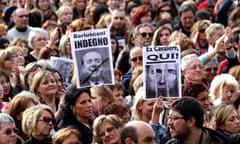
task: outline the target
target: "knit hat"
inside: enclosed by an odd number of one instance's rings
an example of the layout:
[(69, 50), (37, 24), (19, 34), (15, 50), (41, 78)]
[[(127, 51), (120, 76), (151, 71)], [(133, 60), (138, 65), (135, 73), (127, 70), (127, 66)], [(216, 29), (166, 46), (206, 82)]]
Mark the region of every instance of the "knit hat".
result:
[(10, 18), (12, 14), (17, 8), (16, 6), (9, 6), (5, 7), (2, 13), (2, 18), (3, 16), (4, 21), (8, 23), (10, 20)]

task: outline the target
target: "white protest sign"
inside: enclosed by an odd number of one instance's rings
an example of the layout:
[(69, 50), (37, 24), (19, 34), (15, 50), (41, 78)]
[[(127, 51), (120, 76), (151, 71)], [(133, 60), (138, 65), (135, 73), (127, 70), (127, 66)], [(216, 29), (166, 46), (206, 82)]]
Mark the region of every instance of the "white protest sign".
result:
[(70, 34), (70, 39), (73, 58), (76, 77), (77, 79), (77, 87), (88, 87), (96, 85), (110, 85), (114, 84), (114, 78), (111, 47), (111, 42), (109, 29), (92, 29), (90, 30), (81, 31), (77, 32), (74, 32)]
[(180, 97), (181, 95), (181, 87), (180, 54), (180, 48), (177, 46), (150, 46), (148, 47), (144, 47), (143, 50), (143, 62), (144, 80), (145, 98), (155, 98), (161, 96), (166, 97), (164, 98), (171, 97)]
[(71, 81), (70, 76), (71, 70), (73, 66), (73, 61), (70, 59), (68, 59), (60, 57), (50, 57), (50, 61), (52, 66), (61, 73), (62, 79), (63, 79), (63, 83), (65, 88), (69, 87), (71, 85)]

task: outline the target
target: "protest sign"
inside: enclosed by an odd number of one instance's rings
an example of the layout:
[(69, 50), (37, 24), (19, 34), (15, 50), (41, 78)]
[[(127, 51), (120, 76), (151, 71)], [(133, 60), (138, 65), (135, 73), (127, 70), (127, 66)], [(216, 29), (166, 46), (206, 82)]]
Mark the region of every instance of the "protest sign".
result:
[(108, 29), (93, 29), (89, 30), (76, 32), (71, 33), (70, 36), (71, 48), (73, 57), (74, 65), (75, 72), (77, 80), (77, 87), (87, 87), (97, 85), (113, 85), (114, 83), (114, 78), (112, 58), (111, 45), (110, 33)]
[(181, 85), (180, 64), (180, 48), (177, 46), (151, 46), (147, 47), (143, 47), (143, 65), (144, 79), (144, 83), (145, 95), (144, 93), (145, 98), (155, 98), (161, 96), (166, 97), (164, 98), (171, 97), (180, 97), (181, 95)]
[(70, 74), (73, 66), (73, 61), (70, 59), (68, 59), (60, 57), (50, 57), (50, 61), (52, 66), (57, 70), (59, 71), (62, 77), (63, 84), (65, 88), (68, 88), (71, 84)]

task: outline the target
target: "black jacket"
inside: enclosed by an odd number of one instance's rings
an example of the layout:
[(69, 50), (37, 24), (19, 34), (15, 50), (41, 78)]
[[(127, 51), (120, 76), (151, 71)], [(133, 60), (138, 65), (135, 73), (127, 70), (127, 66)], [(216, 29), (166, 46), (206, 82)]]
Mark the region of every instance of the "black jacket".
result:
[[(203, 140), (201, 144), (237, 144), (240, 142), (238, 141), (237, 141), (236, 137), (234, 138), (235, 137), (230, 137), (223, 134), (214, 130), (206, 128), (203, 128), (203, 130), (205, 133), (207, 138), (207, 142)], [(165, 143), (166, 144), (184, 144), (182, 140), (174, 138), (172, 138)]]
[(92, 129), (88, 127), (82, 123), (77, 120), (70, 120), (72, 121), (67, 124), (65, 123), (62, 125), (65, 127), (69, 127), (77, 129), (81, 134), (81, 140), (83, 144), (91, 144), (93, 137), (93, 133)]
[(30, 138), (26, 140), (24, 144), (52, 144), (52, 139), (51, 138), (47, 138), (43, 140), (38, 140), (32, 137), (30, 137)]

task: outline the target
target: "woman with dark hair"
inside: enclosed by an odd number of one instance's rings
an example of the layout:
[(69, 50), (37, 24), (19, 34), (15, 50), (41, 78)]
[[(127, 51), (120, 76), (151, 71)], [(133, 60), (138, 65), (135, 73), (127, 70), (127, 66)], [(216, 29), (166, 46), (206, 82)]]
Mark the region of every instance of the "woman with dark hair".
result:
[(130, 122), (131, 117), (131, 113), (130, 108), (129, 106), (123, 103), (119, 102), (115, 102), (111, 103), (105, 107), (104, 111), (105, 115), (113, 114), (118, 116), (118, 117), (122, 119), (123, 123), (125, 123), (126, 124), (129, 120)]
[(113, 61), (113, 65), (115, 68), (115, 64), (118, 57), (120, 51), (119, 50), (119, 44), (116, 36), (111, 34), (111, 45), (112, 51)]
[(159, 20), (166, 19), (171, 20), (175, 17), (173, 17), (173, 13), (171, 7), (171, 5), (167, 2), (162, 2), (162, 3), (158, 5), (156, 12), (155, 21), (158, 22)]
[(95, 8), (93, 12), (93, 23), (94, 25), (97, 24), (103, 14), (104, 15), (105, 13), (109, 13), (108, 7), (106, 5), (102, 4), (95, 4)]
[(16, 95), (10, 102), (7, 108), (6, 112), (14, 119), (16, 126), (19, 130), (19, 131), (18, 135), (24, 140), (28, 139), (27, 138), (27, 136), (22, 130), (21, 122), (22, 120), (22, 115), (25, 109), (26, 109), (34, 105), (36, 105), (40, 103), (36, 96), (32, 93), (27, 91), (22, 91), (22, 92)]
[(17, 91), (12, 87), (10, 83), (10, 79), (9, 77), (4, 71), (0, 70), (0, 81), (3, 88), (4, 94), (3, 101), (8, 102), (17, 94)]
[(169, 38), (172, 32), (172, 30), (168, 27), (166, 26), (162, 26), (158, 28), (155, 32), (153, 37), (152, 44), (153, 46), (164, 45), (166, 46), (169, 45)]
[(68, 127), (70, 126), (76, 129), (81, 133), (82, 139), (81, 139), (84, 144), (89, 144), (92, 142), (93, 134), (91, 126), (92, 128), (92, 122), (91, 118), (93, 114), (93, 111), (92, 107), (93, 107), (90, 96), (91, 95), (89, 90), (84, 88), (79, 89), (75, 86), (72, 86), (66, 93), (64, 101), (65, 101), (63, 111), (62, 123), (62, 127)]
[(205, 111), (209, 111), (211, 109), (210, 100), (208, 96), (208, 91), (203, 85), (194, 83), (189, 83), (185, 85), (183, 89), (183, 94), (181, 95), (186, 96), (192, 97), (197, 99), (202, 106), (202, 107)]
[(35, 6), (31, 11), (30, 16), (30, 20), (31, 22), (29, 24), (34, 27), (41, 27), (42, 23), (47, 19), (44, 17), (48, 16), (51, 11), (53, 11), (53, 8), (51, 6), (50, 0), (36, 0), (35, 2)]

